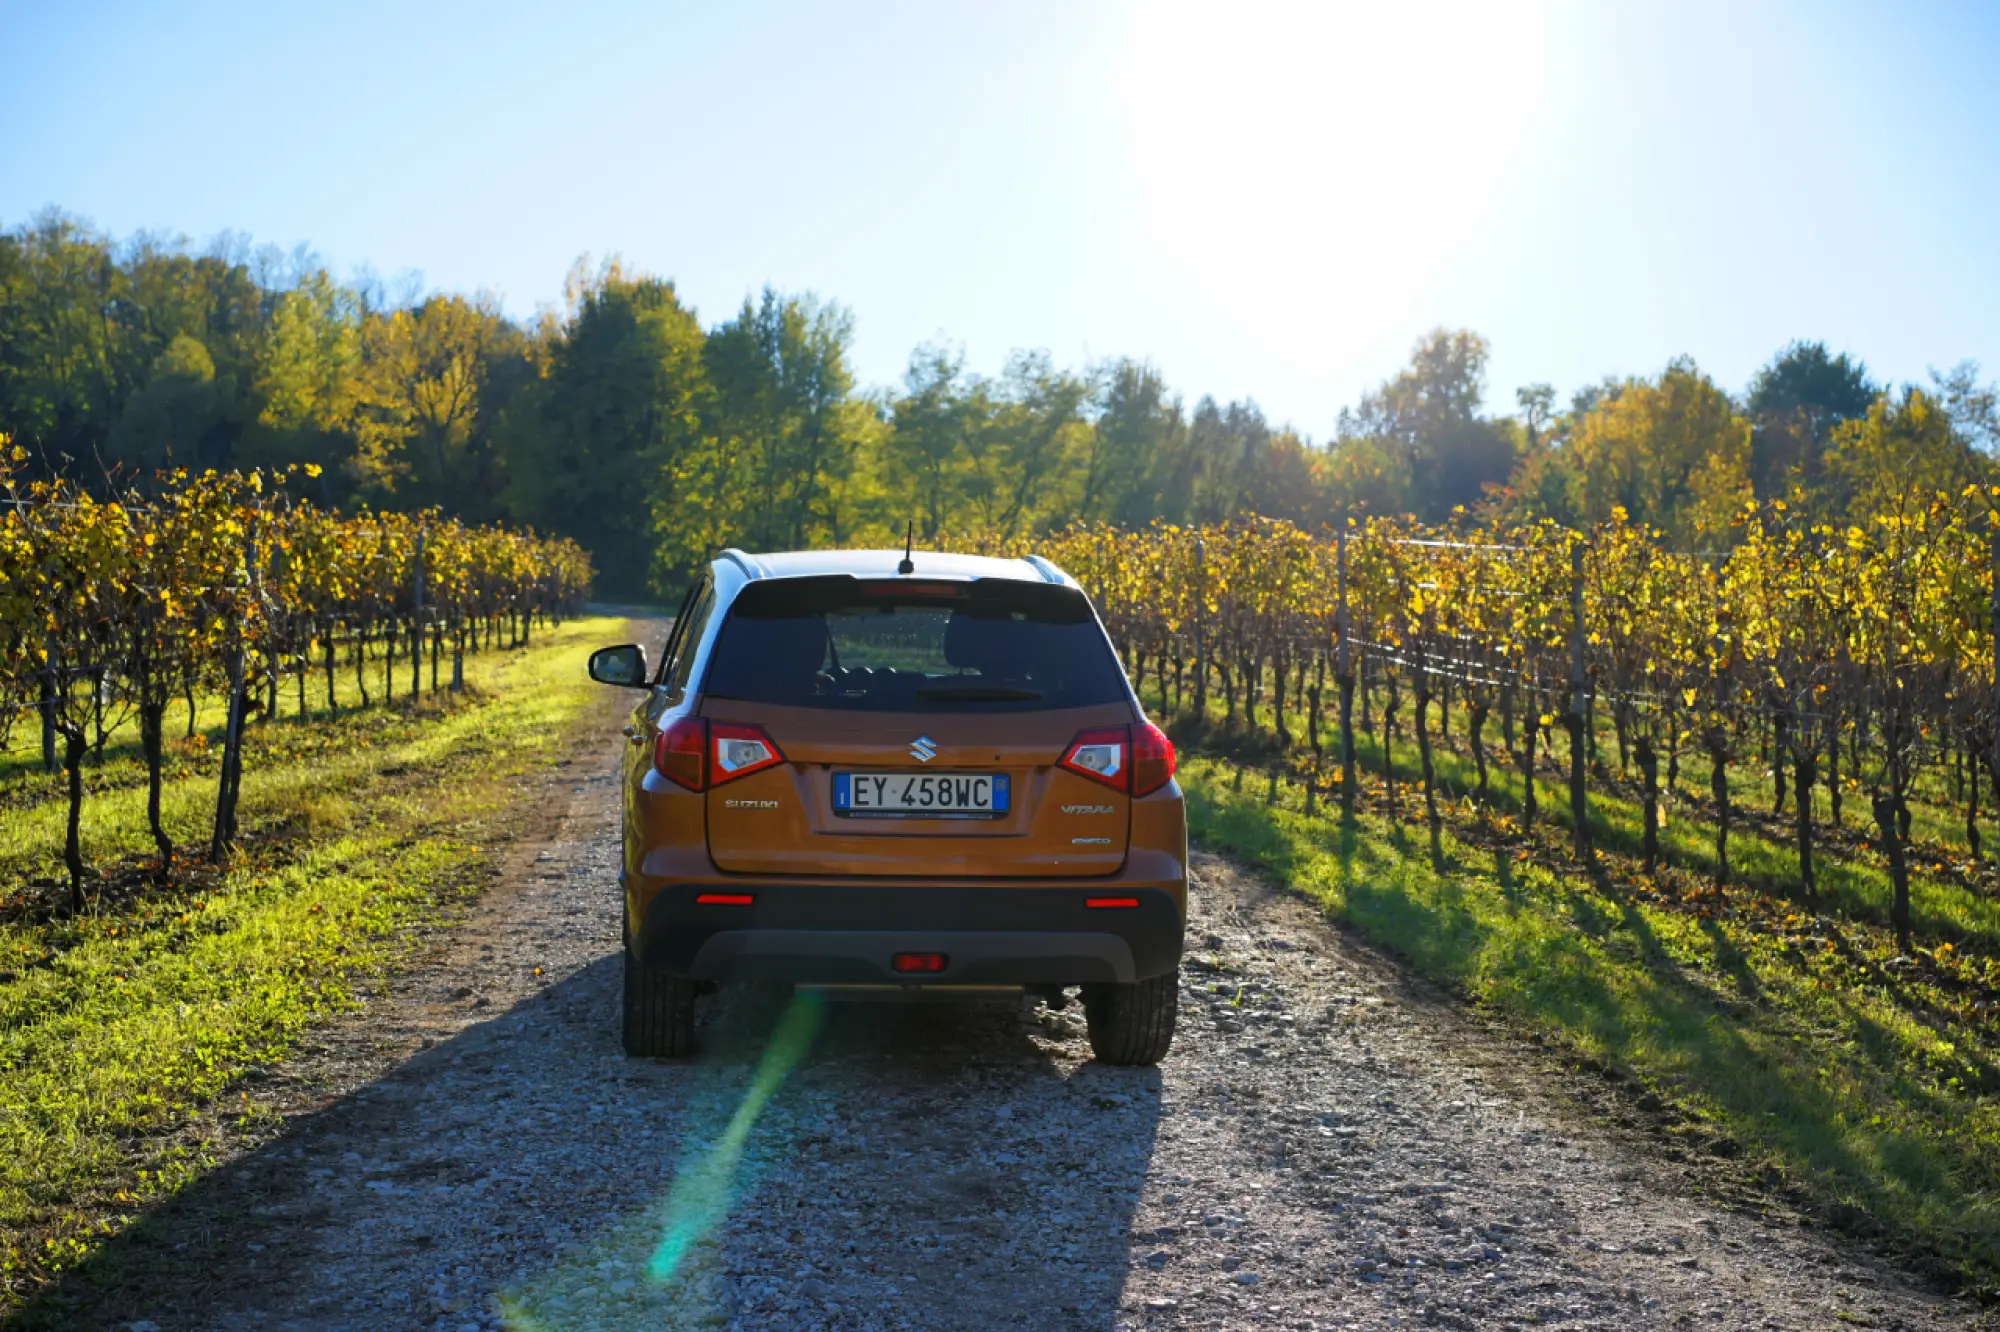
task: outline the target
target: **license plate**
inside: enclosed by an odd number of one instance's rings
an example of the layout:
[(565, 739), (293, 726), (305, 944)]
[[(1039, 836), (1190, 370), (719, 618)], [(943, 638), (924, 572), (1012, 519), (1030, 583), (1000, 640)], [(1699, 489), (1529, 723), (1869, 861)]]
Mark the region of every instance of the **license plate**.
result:
[(996, 818), (1009, 811), (1010, 779), (1005, 774), (877, 772), (837, 772), (833, 774), (833, 802), (835, 813), (845, 816), (919, 818)]

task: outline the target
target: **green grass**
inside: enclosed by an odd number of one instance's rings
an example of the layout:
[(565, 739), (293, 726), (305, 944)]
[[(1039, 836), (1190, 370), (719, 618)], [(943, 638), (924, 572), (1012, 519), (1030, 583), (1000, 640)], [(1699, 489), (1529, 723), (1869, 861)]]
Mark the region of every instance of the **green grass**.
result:
[[(549, 764), (595, 693), (582, 671), (589, 648), (620, 638), (621, 622), (596, 618), (543, 631), (528, 650), (470, 657), (466, 698), (346, 712), (321, 724), (267, 723), (252, 732), (242, 780), (245, 852), (227, 869), (194, 876), (177, 889), (140, 889), (70, 920), (40, 912), (31, 881), (60, 874), (63, 802), (33, 796), (39, 774), (15, 773), (0, 820), (0, 882), (17, 890), (0, 944), (0, 1311), (204, 1170), (211, 1149), (198, 1137), (173, 1132), (219, 1104), (248, 1069), (282, 1058), (303, 1028), (350, 1004), (356, 980), (392, 964), (407, 926), (477, 889), (527, 785), (522, 776)], [(151, 849), (128, 759), (115, 753), (94, 773), (85, 844), (101, 867), (130, 872), (131, 858)], [(186, 752), (166, 795), (170, 824), (184, 841), (202, 834), (214, 794), (205, 754)]]
[[(1481, 831), (1476, 819), (1453, 817), (1433, 853), (1415, 792), (1405, 792), (1402, 821), (1362, 812), (1350, 831), (1326, 804), (1309, 818), (1296, 789), (1283, 785), (1274, 804), (1263, 774), (1198, 756), (1182, 768), (1195, 837), (1238, 853), (1404, 957), (1427, 975), (1637, 1079), (1683, 1111), (1677, 1130), (1687, 1151), (1733, 1150), (1837, 1212), (1865, 1214), (1972, 1286), (1991, 1287), (2000, 1269), (2000, 1089), (1977, 1024), (1874, 965), (1883, 949), (1865, 922), (1843, 919), (1783, 922), (1751, 900), (1701, 910), (1658, 886), (1571, 866), (1551, 846)], [(1630, 811), (1606, 801), (1593, 810), (1605, 834), (1630, 834)], [(1864, 870), (1841, 890), (1873, 913)]]

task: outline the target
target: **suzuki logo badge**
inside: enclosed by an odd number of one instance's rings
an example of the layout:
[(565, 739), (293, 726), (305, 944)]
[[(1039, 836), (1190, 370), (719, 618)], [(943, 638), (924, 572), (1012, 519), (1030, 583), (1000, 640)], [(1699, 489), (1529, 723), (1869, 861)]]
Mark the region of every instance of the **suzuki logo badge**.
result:
[(909, 753), (921, 762), (927, 763), (935, 757), (938, 751), (935, 743), (927, 736), (920, 736), (912, 743)]

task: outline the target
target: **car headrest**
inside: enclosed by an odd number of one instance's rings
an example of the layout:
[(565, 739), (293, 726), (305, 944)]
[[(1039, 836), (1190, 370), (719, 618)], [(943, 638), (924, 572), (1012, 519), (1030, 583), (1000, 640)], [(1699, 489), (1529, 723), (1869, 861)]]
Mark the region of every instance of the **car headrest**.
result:
[(980, 616), (963, 608), (954, 610), (946, 626), (942, 647), (946, 663), (961, 669), (977, 670), (983, 676), (998, 679), (1018, 679), (1026, 673), (1025, 652), (1029, 626), (1004, 616)]
[(756, 696), (780, 694), (800, 687), (821, 669), (827, 658), (828, 629), (822, 616), (806, 616), (793, 619), (764, 621), (756, 640), (758, 652), (749, 665)]

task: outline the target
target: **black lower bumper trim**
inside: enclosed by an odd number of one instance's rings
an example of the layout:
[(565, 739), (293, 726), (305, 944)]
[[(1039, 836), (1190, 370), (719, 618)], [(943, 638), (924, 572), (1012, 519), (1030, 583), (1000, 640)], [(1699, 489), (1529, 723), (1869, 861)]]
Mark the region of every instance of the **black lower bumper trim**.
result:
[[(673, 885), (654, 896), (634, 944), (641, 964), (701, 980), (761, 979), (810, 983), (1077, 984), (1143, 979), (1173, 971), (1180, 961), (1184, 927), (1177, 901), (1158, 888), (839, 886), (759, 883), (755, 885)], [(891, 960), (896, 953), (940, 953), (947, 959), (945, 971), (915, 975), (894, 971)], [(698, 902), (702, 895), (749, 896), (748, 905)], [(1089, 907), (1091, 898), (1130, 899), (1136, 907)]]

